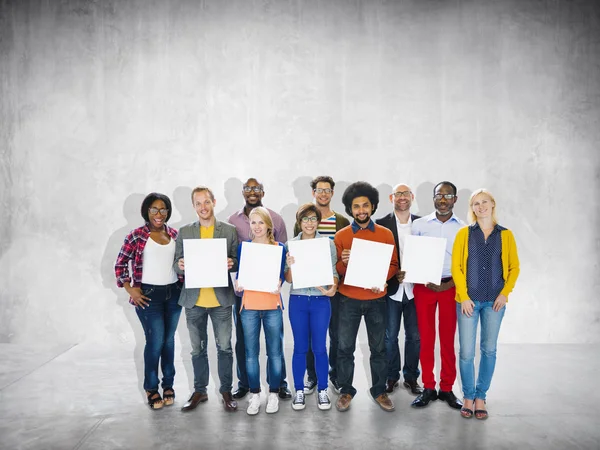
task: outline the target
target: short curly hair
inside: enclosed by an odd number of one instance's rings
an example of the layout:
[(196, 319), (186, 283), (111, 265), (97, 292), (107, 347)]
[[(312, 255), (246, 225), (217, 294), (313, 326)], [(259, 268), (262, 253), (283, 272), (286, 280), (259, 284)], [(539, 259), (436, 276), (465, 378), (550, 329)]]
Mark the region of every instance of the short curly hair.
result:
[(311, 181), (310, 185), (313, 190), (316, 189), (317, 183), (321, 182), (330, 184), (331, 189), (334, 189), (335, 185), (335, 183), (331, 176), (318, 176)]
[(298, 226), (301, 226), (301, 222), (303, 218), (307, 216), (311, 212), (315, 214), (319, 223), (321, 223), (322, 215), (319, 209), (312, 203), (307, 203), (300, 206), (296, 214), (296, 222)]
[(346, 213), (351, 217), (353, 217), (352, 212), (352, 203), (355, 198), (364, 196), (368, 198), (373, 207), (371, 214), (375, 213), (379, 202), (379, 193), (377, 189), (367, 182), (360, 181), (350, 184), (346, 189), (342, 197), (342, 203), (344, 204)]
[(141, 205), (141, 215), (147, 224), (150, 222), (149, 215), (148, 211), (152, 203), (157, 200), (162, 200), (165, 204), (168, 211), (165, 223), (170, 219), (172, 211), (172, 206), (169, 197), (165, 195), (160, 193), (152, 192), (145, 197)]

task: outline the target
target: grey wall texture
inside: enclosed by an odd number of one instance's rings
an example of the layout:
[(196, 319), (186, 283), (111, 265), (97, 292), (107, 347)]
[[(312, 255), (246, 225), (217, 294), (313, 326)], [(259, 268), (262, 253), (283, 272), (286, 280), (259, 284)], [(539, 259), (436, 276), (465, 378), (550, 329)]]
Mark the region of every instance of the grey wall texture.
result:
[(290, 228), (298, 204), (310, 199), (308, 179), (326, 173), (337, 179), (336, 209), (345, 185), (363, 179), (382, 189), (378, 217), (391, 210), (387, 197), (394, 183), (408, 182), (418, 195), (413, 212), (430, 213), (432, 184), (448, 178), (461, 189), (456, 211), (465, 219), (469, 193), (484, 186), (496, 194), (500, 223), (515, 231), (521, 258), (521, 276), (510, 302), (500, 338), (501, 342), (600, 342), (599, 262), (600, 96), (600, 3), (596, 1), (521, 0), (503, 1), (239, 1), (12, 1), (0, 0), (0, 341), (17, 343), (127, 340), (141, 329), (122, 291), (115, 287), (112, 265), (126, 232), (142, 223), (138, 208), (145, 193), (160, 191), (174, 199), (173, 225), (195, 220), (188, 192), (199, 183), (214, 188), (219, 218), (242, 207), (241, 182), (253, 175), (265, 182), (265, 205), (283, 213)]

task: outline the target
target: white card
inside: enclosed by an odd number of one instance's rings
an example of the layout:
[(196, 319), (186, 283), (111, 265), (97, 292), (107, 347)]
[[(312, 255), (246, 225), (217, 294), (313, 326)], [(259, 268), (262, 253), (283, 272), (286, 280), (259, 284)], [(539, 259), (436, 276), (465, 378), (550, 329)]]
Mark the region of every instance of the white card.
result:
[(405, 237), (405, 241), (401, 266), (402, 270), (406, 272), (404, 280), (406, 282), (425, 284), (430, 282), (439, 285), (441, 281), (446, 249), (446, 238), (410, 235)]
[(330, 238), (314, 238), (303, 240), (294, 240), (288, 241), (288, 247), (290, 255), (294, 257), (294, 264), (290, 266), (292, 273), (294, 289), (333, 285), (333, 274), (331, 257), (330, 242)]
[(238, 277), (237, 284), (245, 290), (251, 290), (265, 292), (273, 292), (277, 290), (279, 284), (279, 280), (283, 247), (279, 245), (275, 245), (261, 244), (249, 242), (242, 242), (242, 246), (241, 257), (239, 263)]
[(225, 287), (228, 286), (227, 251), (227, 241), (224, 237), (214, 239), (183, 239), (183, 245), (185, 268), (185, 288), (191, 288)]
[(394, 245), (354, 238), (352, 244), (350, 255), (344, 281), (346, 285), (370, 289), (374, 287), (379, 287), (383, 291), (385, 286), (392, 256), (394, 249)]

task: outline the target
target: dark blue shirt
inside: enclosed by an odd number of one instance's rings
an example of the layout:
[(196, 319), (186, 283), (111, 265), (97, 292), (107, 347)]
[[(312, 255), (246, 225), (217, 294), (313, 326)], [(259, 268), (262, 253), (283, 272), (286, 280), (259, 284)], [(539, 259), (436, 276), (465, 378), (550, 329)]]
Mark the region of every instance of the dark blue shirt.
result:
[(469, 297), (472, 301), (489, 302), (494, 302), (504, 287), (503, 270), (501, 256), (502, 247), (501, 232), (504, 228), (496, 224), (486, 242), (483, 232), (477, 223), (469, 226), (467, 273), (467, 289)]

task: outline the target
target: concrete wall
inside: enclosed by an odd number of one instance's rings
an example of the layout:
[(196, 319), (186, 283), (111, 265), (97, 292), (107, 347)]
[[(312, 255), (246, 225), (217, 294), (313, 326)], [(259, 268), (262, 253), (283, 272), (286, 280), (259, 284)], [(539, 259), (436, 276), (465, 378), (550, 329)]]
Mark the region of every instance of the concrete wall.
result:
[(0, 1), (0, 207), (0, 341), (18, 343), (129, 339), (141, 330), (134, 313), (114, 285), (112, 266), (125, 233), (140, 224), (139, 205), (146, 192), (159, 191), (172, 197), (175, 209), (171, 222), (178, 225), (195, 219), (188, 196), (193, 185), (206, 184), (215, 190), (219, 217), (242, 207), (241, 182), (252, 175), (265, 183), (265, 204), (289, 217), (310, 194), (307, 182), (314, 175), (330, 174), (338, 181), (337, 202), (346, 184), (363, 179), (383, 189), (378, 217), (391, 209), (386, 197), (393, 184), (403, 181), (413, 185), (418, 196), (413, 212), (431, 212), (431, 188), (435, 182), (448, 178), (461, 189), (457, 212), (465, 219), (468, 194), (482, 186), (496, 194), (501, 223), (515, 231), (523, 269), (500, 335), (503, 342), (600, 342), (598, 210), (600, 119), (600, 5), (592, 1), (277, 1)]

